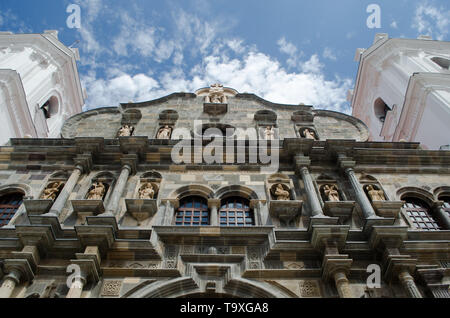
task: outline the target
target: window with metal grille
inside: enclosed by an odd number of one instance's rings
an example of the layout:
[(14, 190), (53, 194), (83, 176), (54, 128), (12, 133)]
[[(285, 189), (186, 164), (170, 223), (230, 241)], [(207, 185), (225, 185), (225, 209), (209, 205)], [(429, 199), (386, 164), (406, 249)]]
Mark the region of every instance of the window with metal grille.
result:
[(443, 208), (446, 213), (450, 216), (450, 197), (440, 197), (439, 200), (444, 201)]
[(433, 218), (430, 213), (430, 209), (426, 203), (418, 199), (412, 198), (407, 198), (402, 200), (407, 201), (403, 207), (408, 216), (414, 224), (416, 228), (426, 231), (434, 231), (442, 229), (437, 222)]
[(19, 193), (9, 193), (11, 194), (7, 194), (0, 197), (0, 227), (2, 227), (8, 224), (14, 216), (17, 211), (21, 205), (23, 200), (23, 194)]
[(206, 200), (200, 197), (189, 197), (184, 199), (180, 202), (180, 206), (177, 211), (175, 218), (175, 224), (178, 226), (205, 226), (209, 225), (209, 214), (207, 202)]
[(249, 208), (249, 204), (248, 200), (242, 198), (236, 197), (232, 197), (222, 201), (221, 207), (219, 212), (220, 218), (220, 226), (252, 226), (255, 224), (254, 220), (253, 211)]

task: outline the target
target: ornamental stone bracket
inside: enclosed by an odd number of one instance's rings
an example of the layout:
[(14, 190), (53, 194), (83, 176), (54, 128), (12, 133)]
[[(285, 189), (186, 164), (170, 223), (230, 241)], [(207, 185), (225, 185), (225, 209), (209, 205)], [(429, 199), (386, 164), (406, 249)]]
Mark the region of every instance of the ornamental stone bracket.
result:
[(4, 271), (7, 275), (8, 274), (14, 271), (18, 273), (20, 277), (18, 277), (20, 282), (31, 282), (34, 278), (35, 275), (27, 259), (7, 259), (5, 260), (4, 261)]
[(343, 272), (347, 276), (350, 271), (353, 260), (348, 258), (348, 255), (342, 255), (338, 254), (336, 255), (325, 255), (322, 268), (322, 278), (326, 281), (331, 280), (329, 279), (334, 279), (334, 275), (339, 272)]
[(87, 246), (84, 253), (76, 253), (76, 259), (71, 260), (72, 264), (78, 265), (83, 273), (82, 275), (87, 281), (91, 281), (95, 283), (100, 280), (101, 271), (100, 262), (101, 264), (100, 251), (97, 246)]
[(417, 263), (417, 259), (413, 259), (410, 255), (388, 255), (386, 258), (386, 262), (384, 274), (385, 279), (388, 281), (398, 278), (401, 273), (405, 271), (411, 274), (415, 271)]
[(35, 200), (33, 199), (29, 199), (23, 201), (24, 206), (28, 216), (37, 215), (42, 215), (48, 212), (53, 204), (54, 201), (50, 199), (39, 199)]
[(129, 214), (139, 222), (142, 222), (151, 217), (155, 215), (158, 210), (157, 200), (153, 199), (125, 199), (126, 209), (127, 213)]
[(283, 151), (284, 151), (290, 155), (293, 156), (300, 154), (307, 156), (311, 151), (314, 144), (314, 140), (310, 139), (290, 138), (285, 138), (283, 141)]
[(136, 173), (137, 169), (137, 165), (139, 160), (137, 155), (135, 154), (126, 154), (122, 156), (121, 161), (121, 165), (123, 166), (128, 165), (130, 168), (131, 166), (131, 173), (134, 174)]
[(75, 226), (75, 230), (78, 238), (82, 246), (86, 247), (91, 246), (97, 246), (101, 255), (103, 255), (111, 248), (115, 241), (115, 233), (113, 227), (109, 226), (105, 226), (97, 225), (99, 226), (89, 225), (83, 225), (81, 226)]
[(50, 249), (54, 245), (56, 238), (53, 230), (51, 225), (16, 225), (15, 232), (21, 243), (25, 246), (36, 246), (38, 249), (41, 256), (46, 255), (46, 251)]
[(40, 257), (38, 248), (35, 246), (25, 246), (20, 252), (16, 251), (12, 251), (12, 259), (23, 259), (27, 260), (29, 265), (33, 272), (36, 272), (38, 265), (40, 261)]
[(92, 170), (93, 166), (93, 163), (92, 154), (78, 154), (74, 159), (74, 161), (75, 165), (81, 167), (84, 173), (88, 173)]
[(91, 154), (95, 155), (104, 151), (104, 138), (100, 137), (76, 137), (75, 140), (76, 147), (79, 154)]
[(133, 136), (129, 137), (118, 137), (121, 151), (126, 154), (138, 154), (141, 159), (145, 159), (145, 154), (147, 150), (148, 144), (148, 138), (145, 136)]
[(228, 104), (226, 103), (204, 103), (203, 105), (203, 112), (213, 116), (216, 116), (224, 114), (228, 112)]
[(331, 217), (337, 217), (339, 218), (341, 222), (343, 222), (351, 217), (355, 207), (355, 201), (325, 201), (324, 204), (323, 210), (325, 215)]
[(104, 212), (105, 210), (103, 200), (89, 200), (85, 199), (87, 200), (71, 200), (70, 202), (76, 215), (82, 218), (83, 222), (83, 224), (87, 216), (95, 216), (100, 214)]
[(280, 220), (288, 226), (293, 223), (296, 218), (302, 216), (302, 209), (303, 201), (297, 200), (282, 201), (280, 200), (271, 200), (269, 203), (269, 211), (271, 216)]
[(373, 249), (383, 250), (386, 248), (398, 248), (402, 246), (404, 241), (408, 238), (408, 227), (404, 226), (374, 226), (372, 230), (371, 234), (369, 238), (369, 246)]
[(346, 225), (315, 225), (312, 227), (311, 244), (316, 250), (323, 251), (327, 248), (329, 244), (336, 245), (340, 249), (344, 249), (345, 245), (350, 228), (350, 226)]
[(378, 216), (385, 218), (391, 219), (395, 219), (399, 216), (401, 209), (403, 206), (405, 202), (403, 201), (372, 201), (372, 204)]

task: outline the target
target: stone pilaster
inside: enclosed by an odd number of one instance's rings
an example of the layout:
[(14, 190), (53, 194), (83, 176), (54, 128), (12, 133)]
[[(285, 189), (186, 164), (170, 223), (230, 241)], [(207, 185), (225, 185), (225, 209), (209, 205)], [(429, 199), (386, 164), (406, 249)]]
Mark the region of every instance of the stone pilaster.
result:
[(218, 210), (220, 207), (220, 199), (209, 199), (208, 202), (208, 207), (209, 207), (211, 211), (210, 224), (212, 226), (219, 226), (219, 221)]

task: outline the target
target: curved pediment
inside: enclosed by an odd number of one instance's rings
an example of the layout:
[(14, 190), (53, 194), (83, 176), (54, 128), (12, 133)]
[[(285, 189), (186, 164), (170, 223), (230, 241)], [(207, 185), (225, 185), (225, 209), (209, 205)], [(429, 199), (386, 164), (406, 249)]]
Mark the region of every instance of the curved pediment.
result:
[[(312, 106), (279, 104), (267, 101), (253, 94), (239, 93), (235, 90), (218, 85), (213, 85), (209, 88), (202, 88), (195, 93), (175, 93), (150, 101), (135, 103), (124, 103), (117, 107), (108, 107), (91, 110), (77, 115), (68, 119), (62, 129), (62, 138), (89, 137), (102, 137), (106, 139), (113, 139), (120, 135), (120, 131), (126, 124), (131, 128), (133, 136), (144, 136), (150, 139), (166, 138), (178, 138), (172, 131), (180, 129), (187, 131), (189, 136), (196, 136), (195, 129), (205, 123), (214, 123), (219, 126), (229, 126), (242, 129), (254, 128), (260, 138), (264, 138), (264, 134), (260, 133), (261, 129), (272, 126), (275, 131), (274, 136), (281, 139), (290, 138), (305, 138), (301, 131), (307, 129), (316, 133), (316, 140), (339, 139), (352, 139), (358, 141), (367, 141), (369, 136), (368, 130), (364, 123), (354, 117), (345, 114), (332, 111), (314, 109)], [(160, 135), (161, 129), (166, 129), (169, 133)], [(222, 106), (221, 111), (207, 111)]]

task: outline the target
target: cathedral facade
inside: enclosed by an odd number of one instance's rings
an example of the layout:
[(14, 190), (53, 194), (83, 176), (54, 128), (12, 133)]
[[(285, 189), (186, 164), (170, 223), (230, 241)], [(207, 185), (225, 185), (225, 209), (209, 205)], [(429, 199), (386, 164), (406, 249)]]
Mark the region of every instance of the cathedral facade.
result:
[(450, 151), (421, 150), (418, 143), (370, 142), (367, 126), (354, 117), (305, 105), (281, 105), (216, 84), (193, 93), (177, 93), (152, 101), (96, 109), (73, 116), (65, 121), (59, 139), (11, 139), (9, 144), (0, 148), (0, 297), (23, 298), (79, 297), (86, 298), (254, 297), (259, 298), (407, 298), (450, 298)]

